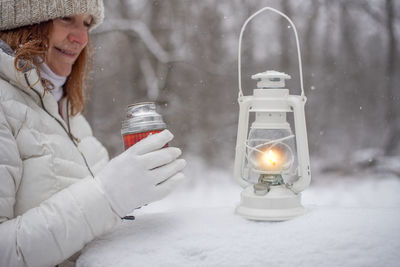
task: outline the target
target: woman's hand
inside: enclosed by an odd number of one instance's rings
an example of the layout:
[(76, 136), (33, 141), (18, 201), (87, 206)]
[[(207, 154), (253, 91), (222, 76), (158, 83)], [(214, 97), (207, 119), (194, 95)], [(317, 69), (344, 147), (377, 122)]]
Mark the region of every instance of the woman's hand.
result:
[(184, 176), (181, 171), (186, 166), (186, 161), (182, 159), (177, 159), (181, 154), (181, 149), (173, 147), (162, 148), (173, 139), (173, 135), (168, 130), (164, 130), (163, 132), (151, 135), (137, 143), (120, 155), (110, 161), (108, 165), (95, 177), (95, 179), (105, 194), (115, 212), (121, 217), (123, 217), (135, 209), (151, 202), (161, 199), (171, 192), (176, 185), (183, 180)]

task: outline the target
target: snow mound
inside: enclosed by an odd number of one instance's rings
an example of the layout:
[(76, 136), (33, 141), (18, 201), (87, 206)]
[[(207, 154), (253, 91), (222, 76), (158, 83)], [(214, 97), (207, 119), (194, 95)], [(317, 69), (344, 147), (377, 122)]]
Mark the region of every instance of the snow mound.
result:
[(305, 215), (286, 222), (255, 222), (244, 219), (234, 214), (234, 210), (240, 199), (241, 187), (234, 183), (231, 170), (213, 169), (199, 159), (189, 159), (185, 173), (187, 178), (185, 183), (165, 199), (134, 211), (137, 220), (125, 222), (114, 231), (99, 238), (86, 246), (77, 263), (77, 267), (126, 266), (283, 266), (335, 266), (357, 267), (366, 266), (399, 266), (400, 256), (400, 179), (394, 175), (360, 172), (348, 176), (332, 173), (326, 174), (315, 172), (311, 186), (302, 193), (302, 201), (309, 211)]
[(182, 210), (178, 212), (143, 214), (134, 221), (127, 221), (112, 233), (106, 235), (87, 246), (78, 261), (77, 266), (220, 266), (357, 266), (398, 266), (400, 259), (400, 214), (398, 209), (327, 208), (311, 206), (307, 214), (289, 221), (281, 222), (256, 222), (247, 220), (235, 215), (231, 208), (217, 208)]

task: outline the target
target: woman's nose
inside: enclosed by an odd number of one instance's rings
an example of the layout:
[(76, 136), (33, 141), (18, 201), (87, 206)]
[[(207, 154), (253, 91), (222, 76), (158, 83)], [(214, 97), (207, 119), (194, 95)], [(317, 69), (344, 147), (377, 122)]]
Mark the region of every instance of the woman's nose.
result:
[(86, 45), (88, 41), (88, 35), (87, 28), (85, 27), (81, 27), (79, 28), (75, 28), (68, 36), (68, 40), (73, 43), (77, 43), (82, 46), (86, 46)]

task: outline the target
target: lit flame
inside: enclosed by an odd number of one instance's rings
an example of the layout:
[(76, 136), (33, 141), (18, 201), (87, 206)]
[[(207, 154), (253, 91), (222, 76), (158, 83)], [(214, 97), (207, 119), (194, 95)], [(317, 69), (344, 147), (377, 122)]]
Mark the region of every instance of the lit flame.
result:
[(263, 153), (262, 159), (264, 163), (265, 164), (269, 167), (274, 167), (272, 168), (280, 167), (279, 165), (280, 157), (279, 153), (276, 152), (271, 149), (269, 149)]

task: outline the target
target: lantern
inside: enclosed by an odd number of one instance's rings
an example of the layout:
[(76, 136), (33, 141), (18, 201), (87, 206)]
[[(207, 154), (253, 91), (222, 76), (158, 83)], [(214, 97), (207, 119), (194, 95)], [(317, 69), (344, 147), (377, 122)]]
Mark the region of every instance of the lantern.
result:
[[(311, 178), (307, 137), (304, 107), (307, 98), (304, 96), (300, 49), (296, 29), (292, 21), (284, 14), (270, 7), (265, 7), (255, 13), (247, 19), (242, 28), (239, 39), (238, 67), (239, 89), (239, 95), (238, 100), (240, 109), (238, 127), (234, 172), (235, 179), (244, 189), (241, 194), (241, 200), (236, 209), (236, 213), (246, 218), (256, 220), (277, 221), (286, 220), (303, 214), (305, 210), (301, 203), (301, 192), (309, 186)], [(275, 71), (267, 71), (253, 75), (252, 79), (258, 80), (257, 88), (253, 90), (253, 95), (243, 96), (241, 81), (241, 46), (242, 36), (246, 26), (250, 20), (260, 13), (267, 10), (275, 12), (287, 19), (294, 30), (297, 46), (301, 91), (301, 95), (291, 95), (285, 87), (285, 80), (290, 79), (289, 75)], [(293, 114), (294, 132), (291, 125), (288, 121), (288, 114)]]

